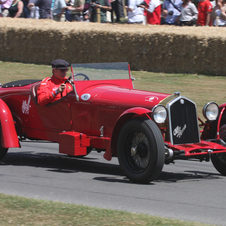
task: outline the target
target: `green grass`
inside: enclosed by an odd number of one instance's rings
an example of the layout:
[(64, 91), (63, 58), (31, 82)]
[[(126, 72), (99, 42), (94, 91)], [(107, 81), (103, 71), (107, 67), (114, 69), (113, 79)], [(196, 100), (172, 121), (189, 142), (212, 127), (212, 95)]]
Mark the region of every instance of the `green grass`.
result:
[(205, 224), (192, 222), (188, 222), (157, 217), (152, 216), (143, 214), (135, 214), (123, 211), (119, 211), (88, 207), (82, 205), (68, 204), (57, 202), (30, 199), (22, 197), (10, 196), (0, 194), (0, 203), (1, 215), (0, 226), (12, 226), (16, 225), (25, 226), (55, 226), (53, 225), (60, 226), (74, 226), (78, 225), (81, 226), (85, 225), (100, 226), (140, 226), (138, 225), (147, 226), (200, 226)]
[(0, 83), (4, 84), (4, 83), (17, 80), (24, 79), (43, 79), (43, 78), (51, 76), (51, 66), (46, 65), (26, 64), (21, 63), (5, 62), (0, 61)]
[[(177, 226), (186, 225), (205, 225), (199, 223), (189, 222), (185, 222), (156, 217), (140, 214), (134, 214), (125, 212), (94, 208), (87, 207), (79, 205), (66, 204), (57, 202), (50, 202), (11, 196), (0, 195), (0, 203), (1, 215), (0, 226), (17, 225), (46, 225), (50, 226), (55, 225), (59, 226), (62, 225), (114, 225), (120, 226), (121, 225), (157, 225), (161, 226), (166, 225)], [(177, 74), (155, 73), (140, 71), (132, 71), (132, 75), (137, 79), (134, 83), (136, 89), (139, 89), (173, 94), (176, 91), (180, 91), (182, 95), (191, 99), (197, 104), (198, 110), (198, 114), (201, 115), (201, 110), (204, 104), (209, 101), (215, 101), (219, 104), (226, 102), (225, 86), (226, 82), (226, 77), (215, 77), (193, 74)], [(47, 65), (41, 65), (17, 63), (5, 62), (0, 62), (0, 82), (3, 84), (14, 80), (27, 79), (42, 79), (51, 76), (51, 67)]]
[(194, 74), (177, 74), (155, 73), (135, 71), (132, 71), (132, 75), (137, 79), (134, 83), (136, 89), (140, 89), (145, 90), (160, 92), (172, 94), (178, 90), (181, 94), (181, 95), (186, 97), (190, 99), (196, 103), (199, 117), (202, 118), (202, 109), (204, 105), (208, 102), (213, 101), (217, 102), (218, 105), (222, 104), (226, 102), (226, 94), (225, 89), (226, 81), (226, 77), (214, 76), (209, 76)]

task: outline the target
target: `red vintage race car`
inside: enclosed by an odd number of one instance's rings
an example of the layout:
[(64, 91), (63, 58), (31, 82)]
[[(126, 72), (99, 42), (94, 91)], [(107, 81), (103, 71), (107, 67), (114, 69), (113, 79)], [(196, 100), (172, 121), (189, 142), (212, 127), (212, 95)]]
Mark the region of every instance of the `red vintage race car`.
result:
[[(126, 176), (132, 181), (139, 183), (147, 183), (157, 178), (161, 172), (164, 164), (172, 163), (178, 159), (195, 159), (208, 161), (212, 158), (215, 167), (221, 174), (226, 175), (226, 162), (218, 160), (218, 156), (225, 155), (226, 147), (221, 139), (215, 139), (215, 133), (211, 140), (207, 136), (200, 139), (199, 125), (195, 103), (178, 92), (171, 95), (163, 93), (144, 91), (134, 89), (128, 63), (117, 63), (73, 64), (71, 68), (72, 72), (70, 77), (67, 81), (71, 83), (73, 90), (65, 96), (58, 100), (43, 107), (37, 104), (37, 91), (40, 81), (28, 80), (22, 80), (4, 84), (0, 89), (0, 110), (1, 136), (0, 159), (4, 157), (10, 147), (20, 147), (20, 142), (26, 139), (35, 140), (45, 140), (59, 143), (59, 152), (71, 156), (85, 156), (91, 151), (104, 152), (104, 158), (110, 161), (113, 156), (118, 157), (119, 163)], [(200, 123), (205, 126), (204, 135), (210, 122), (215, 122), (219, 114), (219, 107), (212, 102), (205, 105), (204, 114), (208, 123)]]

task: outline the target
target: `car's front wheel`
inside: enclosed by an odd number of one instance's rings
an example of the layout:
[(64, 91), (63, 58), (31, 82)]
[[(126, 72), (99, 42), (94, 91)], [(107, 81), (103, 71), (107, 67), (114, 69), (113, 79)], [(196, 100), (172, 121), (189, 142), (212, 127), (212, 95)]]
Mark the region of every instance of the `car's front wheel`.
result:
[[(211, 156), (211, 160), (213, 164), (217, 171), (221, 173), (222, 175), (226, 176), (226, 153), (216, 153), (218, 154), (214, 154)], [(220, 137), (225, 143), (226, 141), (226, 124), (225, 124), (220, 127)]]
[(119, 134), (117, 144), (117, 152), (119, 163), (122, 169), (128, 178), (132, 181), (138, 183), (148, 183), (153, 180), (157, 179), (162, 170), (164, 164), (165, 158), (164, 142), (160, 131), (156, 124), (152, 121), (146, 118), (133, 118), (128, 121), (125, 124), (122, 128)]

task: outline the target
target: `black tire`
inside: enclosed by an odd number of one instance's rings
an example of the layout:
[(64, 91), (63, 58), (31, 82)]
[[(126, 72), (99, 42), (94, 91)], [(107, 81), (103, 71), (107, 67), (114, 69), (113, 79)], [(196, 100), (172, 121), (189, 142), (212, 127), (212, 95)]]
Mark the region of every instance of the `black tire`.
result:
[[(226, 176), (226, 153), (216, 153), (218, 154), (214, 154), (211, 156), (211, 160), (214, 166), (218, 172), (225, 176)], [(225, 124), (220, 127), (220, 136), (222, 140), (224, 140), (225, 143), (226, 141), (226, 124)]]
[(126, 176), (132, 181), (138, 183), (148, 183), (153, 180), (157, 179), (162, 170), (165, 160), (165, 154), (164, 143), (162, 135), (159, 129), (156, 124), (152, 121), (146, 118), (135, 118), (128, 120), (122, 128), (119, 134), (117, 144), (117, 152), (119, 163)]
[(8, 148), (3, 148), (0, 143), (0, 161), (4, 158), (8, 151)]

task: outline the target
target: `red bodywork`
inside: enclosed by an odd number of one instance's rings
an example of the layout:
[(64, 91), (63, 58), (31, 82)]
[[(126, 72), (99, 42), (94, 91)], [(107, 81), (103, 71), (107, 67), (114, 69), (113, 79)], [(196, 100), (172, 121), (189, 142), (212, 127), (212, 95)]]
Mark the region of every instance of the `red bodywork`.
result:
[[(151, 103), (153, 107), (161, 100), (168, 96), (167, 94), (153, 93), (144, 91), (134, 90), (132, 86), (132, 82), (129, 78), (128, 80), (118, 80), (112, 81), (108, 85), (109, 81), (79, 81), (75, 83), (79, 97), (89, 92), (90, 96), (89, 100), (82, 100), (81, 97), (77, 103), (74, 92), (70, 93), (59, 101), (43, 107), (37, 104), (35, 96), (33, 92), (40, 82), (21, 87), (5, 88), (1, 88), (0, 93), (2, 102), (10, 108), (15, 122), (18, 135), (31, 139), (37, 139), (58, 142), (60, 145), (60, 153), (71, 154), (73, 152), (60, 144), (66, 142), (75, 148), (73, 155), (84, 155), (86, 151), (80, 151), (79, 147), (87, 147), (91, 145), (94, 148), (106, 150), (109, 147), (113, 131), (117, 130), (117, 126), (121, 126), (125, 120), (136, 115), (144, 115), (152, 112), (146, 106), (146, 99), (151, 95), (156, 97)], [(74, 145), (74, 140), (81, 140), (81, 144)], [(103, 136), (101, 136), (100, 128), (104, 126)], [(90, 137), (84, 139), (87, 141), (83, 142), (83, 135)], [(6, 136), (6, 140), (10, 138), (10, 136)], [(140, 106), (135, 108), (133, 106)], [(76, 150), (79, 150), (77, 154)], [(15, 145), (14, 147), (19, 147)]]
[(15, 130), (15, 127), (10, 109), (8, 107), (5, 102), (0, 99), (0, 119), (1, 131), (5, 131), (3, 132), (1, 132), (1, 144), (3, 148), (20, 147), (19, 141), (17, 137), (17, 134)]
[(225, 112), (226, 107), (226, 103), (225, 103), (219, 106), (219, 112), (220, 112), (218, 117), (216, 121), (210, 122), (202, 123), (204, 126), (204, 130), (203, 130), (201, 138), (206, 140), (209, 139), (216, 139), (216, 141), (218, 141), (222, 139), (220, 136), (220, 127), (225, 124), (226, 124), (226, 110)]
[[(127, 79), (110, 79), (104, 80), (74, 81), (79, 100), (77, 102), (74, 90), (60, 100), (43, 107), (38, 105), (36, 99), (36, 90), (41, 81), (15, 87), (5, 87), (0, 89), (1, 126), (2, 130), (1, 145), (6, 148), (13, 147), (19, 147), (18, 135), (20, 139), (27, 138), (33, 140), (45, 140), (59, 143), (59, 152), (70, 155), (86, 155), (88, 147), (105, 152), (104, 157), (109, 160), (113, 156), (117, 156), (116, 146), (118, 135), (121, 128), (128, 119), (135, 117), (145, 117), (152, 120), (152, 108), (160, 103), (167, 106), (167, 97), (171, 100), (175, 96), (167, 94), (147, 91), (134, 90), (130, 72)], [(208, 155), (212, 153), (226, 152), (226, 148), (216, 143), (201, 141), (196, 143), (182, 144), (172, 144), (170, 140), (167, 136), (169, 128), (168, 124), (158, 125), (164, 137), (165, 145), (176, 153), (174, 158), (184, 158)], [(8, 123), (5, 124), (6, 119)]]

